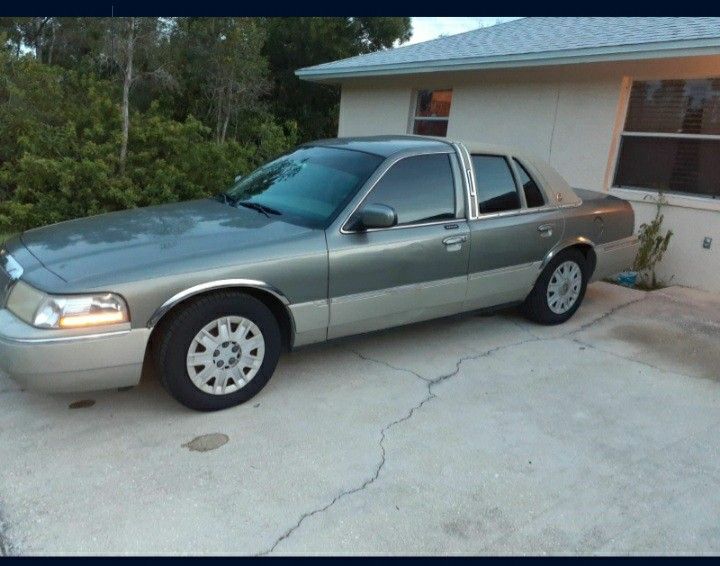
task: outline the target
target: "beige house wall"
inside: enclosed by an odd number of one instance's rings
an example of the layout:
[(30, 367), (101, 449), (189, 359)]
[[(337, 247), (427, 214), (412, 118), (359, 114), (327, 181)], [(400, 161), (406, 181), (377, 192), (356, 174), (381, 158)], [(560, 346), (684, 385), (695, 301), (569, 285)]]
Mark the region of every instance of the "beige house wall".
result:
[[(633, 201), (638, 224), (649, 219), (654, 212), (654, 191), (612, 189), (612, 183), (619, 138), (624, 121), (627, 97), (632, 79), (720, 77), (720, 56), (635, 62), (611, 63), (505, 70), (446, 73), (430, 73), (404, 77), (384, 77), (348, 80), (342, 86), (339, 132), (340, 136), (407, 133), (412, 131), (412, 107), (416, 88), (453, 88), (453, 98), (448, 128), (448, 137), (507, 145), (549, 161), (573, 186), (612, 192)], [(676, 233), (660, 272), (661, 276), (675, 283), (720, 292), (720, 201), (709, 199), (668, 195), (669, 204), (665, 209), (666, 226)], [(704, 236), (713, 237), (712, 249), (701, 248)]]

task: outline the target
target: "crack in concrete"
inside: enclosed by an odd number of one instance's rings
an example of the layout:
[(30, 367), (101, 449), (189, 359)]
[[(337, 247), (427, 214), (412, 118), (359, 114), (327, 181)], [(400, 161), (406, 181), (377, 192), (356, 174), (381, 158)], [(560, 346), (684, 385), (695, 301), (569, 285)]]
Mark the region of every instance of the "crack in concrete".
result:
[[(464, 362), (488, 357), (499, 351), (533, 342), (567, 338), (604, 320), (626, 307), (647, 299), (647, 295), (638, 299), (619, 305), (604, 313), (600, 316), (572, 331), (558, 337), (542, 337), (525, 328), (525, 331), (533, 337), (524, 340), (498, 346), (485, 351), (464, 356), (458, 359), (454, 370), (435, 378), (429, 379), (410, 369), (396, 366), (384, 361), (373, 358), (354, 350), (348, 350), (363, 360), (382, 365), (390, 369), (412, 375), (427, 384), (427, 395), (401, 418), (393, 421), (381, 429), (379, 445), (381, 454), (380, 460), (373, 474), (359, 486), (339, 493), (326, 505), (303, 514), (295, 524), (284, 532), (270, 547), (256, 554), (256, 556), (265, 556), (270, 554), (284, 541), (291, 537), (296, 530), (300, 528), (305, 520), (318, 514), (325, 512), (345, 497), (364, 490), (378, 479), (386, 461), (386, 452), (384, 444), (387, 432), (395, 426), (407, 421), (423, 406), (436, 397), (433, 388), (458, 374)], [(589, 346), (578, 340), (572, 340), (580, 344)]]
[(436, 397), (433, 388), (458, 374), (464, 362), (487, 357), (501, 350), (518, 346), (531, 342), (537, 342), (539, 338), (533, 338), (499, 346), (483, 352), (461, 357), (457, 360), (456, 367), (453, 371), (433, 379), (427, 379), (410, 370), (393, 366), (385, 362), (368, 357), (358, 352), (350, 351), (361, 359), (383, 365), (393, 370), (412, 374), (427, 384), (427, 394), (421, 401), (409, 409), (404, 416), (391, 422), (383, 427), (380, 432), (379, 446), (381, 455), (380, 460), (373, 474), (359, 486), (341, 492), (337, 495), (326, 505), (303, 514), (295, 524), (284, 532), (270, 547), (256, 554), (256, 556), (265, 556), (271, 554), (281, 543), (289, 538), (303, 523), (306, 519), (325, 512), (345, 497), (364, 490), (378, 479), (386, 463), (386, 450), (384, 444), (388, 431), (394, 427), (411, 419), (416, 412), (427, 403)]
[(624, 303), (613, 308), (594, 319), (583, 324), (576, 329), (561, 335), (560, 337), (566, 338), (587, 329), (596, 324), (610, 317), (625, 308), (646, 300), (649, 294), (645, 294), (643, 297)]
[(365, 355), (360, 352), (353, 350), (347, 350), (351, 353), (357, 356), (363, 360), (373, 362), (386, 367), (393, 370), (408, 373), (421, 380), (426, 382), (430, 382), (431, 380), (419, 374), (412, 370), (392, 365), (384, 361), (369, 357)]
[(393, 421), (381, 429), (379, 445), (381, 453), (381, 457), (379, 462), (375, 469), (374, 473), (359, 486), (341, 492), (337, 495), (326, 505), (322, 507), (306, 513), (301, 516), (297, 523), (287, 530), (267, 549), (256, 554), (256, 556), (265, 556), (273, 552), (281, 543), (292, 535), (302, 524), (307, 519), (315, 515), (326, 511), (340, 500), (345, 497), (361, 491), (365, 489), (379, 478), (380, 473), (386, 462), (386, 451), (384, 445), (386, 434), (391, 428), (410, 419), (417, 410), (430, 399), (426, 397), (418, 404), (414, 406), (402, 417)]

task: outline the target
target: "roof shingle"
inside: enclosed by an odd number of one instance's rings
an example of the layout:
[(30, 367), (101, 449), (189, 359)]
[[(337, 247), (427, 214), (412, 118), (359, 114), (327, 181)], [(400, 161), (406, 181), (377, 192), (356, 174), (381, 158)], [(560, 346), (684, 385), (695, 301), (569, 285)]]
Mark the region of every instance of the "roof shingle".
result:
[(602, 52), (609, 56), (652, 49), (670, 50), (686, 47), (714, 47), (720, 54), (720, 17), (530, 17), (420, 43), (371, 53), (301, 69), (296, 73), (303, 78), (340, 77), (360, 74), (371, 75), (373, 71), (394, 70), (398, 72), (408, 72), (421, 66), (445, 65), (450, 67), (464, 63), (490, 61), (501, 67), (503, 61), (526, 61), (551, 60), (591, 52)]

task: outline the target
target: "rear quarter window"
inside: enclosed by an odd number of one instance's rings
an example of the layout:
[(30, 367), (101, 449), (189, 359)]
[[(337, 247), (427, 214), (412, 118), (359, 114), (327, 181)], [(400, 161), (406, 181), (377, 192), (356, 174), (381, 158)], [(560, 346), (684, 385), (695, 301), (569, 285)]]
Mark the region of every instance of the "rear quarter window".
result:
[(545, 200), (541, 190), (535, 180), (530, 175), (522, 164), (518, 160), (513, 158), (514, 163), (518, 172), (520, 183), (522, 187), (528, 208), (539, 207), (545, 205)]

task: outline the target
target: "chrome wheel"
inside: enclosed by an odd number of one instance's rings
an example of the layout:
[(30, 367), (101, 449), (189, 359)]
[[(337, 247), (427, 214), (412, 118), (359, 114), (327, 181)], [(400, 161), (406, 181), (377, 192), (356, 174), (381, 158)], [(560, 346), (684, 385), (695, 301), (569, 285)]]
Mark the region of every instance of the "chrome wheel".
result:
[(582, 271), (579, 265), (573, 261), (565, 261), (558, 266), (553, 273), (548, 284), (547, 293), (547, 303), (551, 311), (556, 314), (563, 314), (572, 308), (578, 299), (582, 286)]
[(265, 343), (263, 335), (257, 325), (247, 318), (236, 316), (226, 316), (215, 320), (202, 328), (193, 339), (188, 350), (186, 364), (189, 377), (195, 386), (203, 392), (215, 395), (225, 395), (239, 390), (249, 383), (257, 373), (263, 362), (265, 351)]

